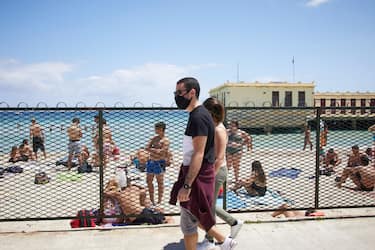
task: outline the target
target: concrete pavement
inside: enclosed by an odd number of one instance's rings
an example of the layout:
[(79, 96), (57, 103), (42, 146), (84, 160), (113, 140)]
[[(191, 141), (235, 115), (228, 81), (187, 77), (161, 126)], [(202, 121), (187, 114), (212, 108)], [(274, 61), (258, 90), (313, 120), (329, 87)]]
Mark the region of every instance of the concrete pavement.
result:
[[(180, 250), (184, 249), (182, 234), (177, 224), (165, 226), (140, 226), (105, 229), (83, 229), (76, 230), (52, 228), (51, 224), (59, 222), (48, 221), (51, 227), (44, 230), (27, 230), (33, 222), (8, 222), (0, 223), (0, 241), (1, 249), (8, 250), (19, 250), (23, 249), (32, 250), (66, 250), (70, 249), (89, 250), (136, 250), (140, 249), (161, 250)], [(277, 249), (286, 250), (307, 249), (305, 250), (328, 249), (352, 250), (356, 249), (365, 250), (375, 249), (375, 239), (374, 235), (375, 223), (375, 217), (357, 217), (359, 218), (299, 220), (272, 220), (245, 224), (237, 237), (238, 245), (235, 249), (240, 250), (254, 249), (265, 250)], [(229, 234), (229, 226), (219, 223), (218, 228), (225, 234)], [(5, 229), (10, 225), (18, 224), (13, 230)], [(248, 214), (237, 214), (243, 218)], [(204, 232), (200, 231), (201, 240)], [(23, 231), (21, 225), (26, 226)]]

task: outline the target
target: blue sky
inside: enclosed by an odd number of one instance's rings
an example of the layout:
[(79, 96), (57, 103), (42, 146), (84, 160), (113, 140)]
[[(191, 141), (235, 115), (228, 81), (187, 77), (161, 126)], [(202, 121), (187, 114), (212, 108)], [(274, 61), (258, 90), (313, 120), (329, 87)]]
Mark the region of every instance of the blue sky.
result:
[(202, 90), (201, 100), (208, 97), (208, 90), (228, 81), (237, 82), (237, 65), (239, 65), (239, 80), (247, 82), (258, 81), (293, 81), (292, 57), (295, 57), (295, 81), (316, 82), (316, 91), (375, 91), (375, 0), (215, 0), (186, 1), (172, 0), (149, 1), (103, 0), (47, 0), (0, 0), (0, 102), (5, 102), (12, 106), (24, 101), (31, 107), (42, 101), (52, 108), (61, 101), (72, 107), (83, 101), (88, 107), (102, 101), (108, 107), (120, 102), (129, 107), (140, 101), (145, 106), (170, 106), (174, 103), (173, 94), (176, 81), (183, 76), (194, 76), (200, 81)]

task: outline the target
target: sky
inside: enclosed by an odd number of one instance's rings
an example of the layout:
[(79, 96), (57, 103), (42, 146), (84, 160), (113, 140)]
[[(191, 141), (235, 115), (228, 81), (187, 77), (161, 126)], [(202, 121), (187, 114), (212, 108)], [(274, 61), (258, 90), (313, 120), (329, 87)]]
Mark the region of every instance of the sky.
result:
[(0, 107), (9, 106), (49, 107), (64, 106), (119, 106), (169, 107), (175, 104), (173, 93), (177, 81), (182, 77), (191, 76), (197, 78), (201, 86), (201, 100), (207, 99), (209, 90), (229, 81), (260, 82), (278, 81), (297, 82), (316, 82), (315, 92), (340, 91), (375, 91), (375, 1), (371, 0), (161, 0), (63, 0), (0, 0)]

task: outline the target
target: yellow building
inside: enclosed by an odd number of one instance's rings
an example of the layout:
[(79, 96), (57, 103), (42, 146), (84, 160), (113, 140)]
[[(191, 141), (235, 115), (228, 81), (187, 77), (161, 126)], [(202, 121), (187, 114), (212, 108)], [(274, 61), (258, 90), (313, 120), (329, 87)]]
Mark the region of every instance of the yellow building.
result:
[[(327, 107), (327, 109), (322, 109), (322, 115), (333, 115), (339, 114), (350, 115), (354, 115), (370, 113), (372, 114), (375, 113), (375, 92), (318, 92), (314, 94), (314, 107)], [(348, 109), (336, 109), (339, 107), (345, 107)], [(352, 106), (354, 108), (348, 108)]]
[(215, 96), (226, 106), (257, 107), (313, 107), (314, 103), (313, 98), (313, 94), (315, 85), (314, 82), (310, 83), (300, 83), (302, 82), (295, 83), (279, 82), (259, 83), (261, 82), (247, 83), (243, 82), (237, 83), (233, 83), (227, 82), (209, 91), (210, 96)]

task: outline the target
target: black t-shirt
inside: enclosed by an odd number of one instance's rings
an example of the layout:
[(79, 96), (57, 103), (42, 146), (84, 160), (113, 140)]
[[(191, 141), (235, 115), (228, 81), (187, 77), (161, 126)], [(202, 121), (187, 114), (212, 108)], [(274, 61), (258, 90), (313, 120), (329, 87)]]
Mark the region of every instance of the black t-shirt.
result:
[(204, 160), (210, 163), (214, 163), (215, 159), (215, 151), (214, 144), (215, 128), (214, 123), (212, 117), (208, 111), (204, 106), (200, 105), (190, 112), (189, 118), (185, 132), (185, 136), (189, 136), (193, 138), (196, 136), (207, 136), (207, 140), (204, 152)]

